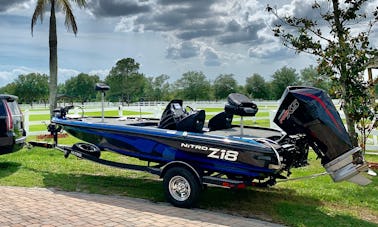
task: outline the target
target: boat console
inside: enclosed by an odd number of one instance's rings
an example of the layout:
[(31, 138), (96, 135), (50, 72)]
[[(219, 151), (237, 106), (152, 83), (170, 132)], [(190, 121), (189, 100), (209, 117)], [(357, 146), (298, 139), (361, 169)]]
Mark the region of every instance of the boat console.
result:
[(205, 121), (205, 110), (191, 110), (188, 112), (183, 106), (183, 100), (172, 100), (167, 106), (163, 113), (160, 121), (158, 126), (159, 128), (177, 130), (181, 131), (196, 132), (202, 132)]
[[(205, 121), (205, 110), (194, 110), (192, 109), (188, 112), (183, 106), (183, 100), (172, 100), (166, 107), (162, 115), (158, 128), (177, 130), (181, 131), (196, 132), (203, 132), (203, 128)], [(226, 105), (225, 106), (225, 111), (218, 114), (213, 117), (209, 121), (208, 125), (209, 131), (213, 131), (225, 129), (228, 129), (232, 127), (232, 120), (234, 115), (241, 116), (241, 135), (243, 135), (243, 116), (255, 116), (258, 110), (257, 105), (247, 97), (245, 95), (237, 93), (233, 93), (228, 96)]]

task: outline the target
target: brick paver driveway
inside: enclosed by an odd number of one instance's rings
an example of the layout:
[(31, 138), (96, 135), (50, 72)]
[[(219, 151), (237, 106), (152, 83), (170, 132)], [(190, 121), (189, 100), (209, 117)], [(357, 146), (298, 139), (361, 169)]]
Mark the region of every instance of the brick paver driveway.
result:
[(257, 220), (239, 217), (198, 209), (183, 209), (177, 208), (165, 203), (154, 203), (144, 200), (118, 196), (108, 196), (102, 195), (71, 192), (65, 192), (39, 188), (4, 187), (0, 187), (0, 226), (207, 226), (280, 226), (275, 224)]

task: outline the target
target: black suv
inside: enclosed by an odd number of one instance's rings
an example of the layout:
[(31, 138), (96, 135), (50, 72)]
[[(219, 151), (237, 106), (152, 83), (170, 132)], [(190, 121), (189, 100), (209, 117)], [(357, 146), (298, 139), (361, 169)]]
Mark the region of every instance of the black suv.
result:
[(12, 95), (8, 95), (0, 94), (0, 154), (3, 154), (18, 150), (24, 145), (26, 138), (26, 132), (24, 129), (23, 116), (17, 102), (18, 97)]

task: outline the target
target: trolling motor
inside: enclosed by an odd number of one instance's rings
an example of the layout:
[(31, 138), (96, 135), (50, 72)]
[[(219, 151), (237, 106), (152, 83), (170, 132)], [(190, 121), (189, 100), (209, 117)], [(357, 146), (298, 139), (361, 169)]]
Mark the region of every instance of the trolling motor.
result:
[(96, 91), (100, 91), (102, 94), (102, 121), (100, 122), (104, 123), (104, 102), (105, 92), (109, 90), (110, 88), (109, 86), (104, 83), (96, 83), (95, 88)]

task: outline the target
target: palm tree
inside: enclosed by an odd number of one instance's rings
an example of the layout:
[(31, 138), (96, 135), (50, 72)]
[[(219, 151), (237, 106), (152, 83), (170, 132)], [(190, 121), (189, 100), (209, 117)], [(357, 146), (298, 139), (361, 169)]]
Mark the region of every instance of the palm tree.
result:
[(49, 41), (50, 58), (49, 63), (50, 72), (49, 89), (49, 94), (50, 114), (56, 108), (57, 104), (56, 98), (57, 96), (57, 71), (58, 67), (57, 58), (57, 41), (56, 20), (55, 13), (57, 8), (61, 8), (65, 15), (65, 25), (68, 31), (72, 30), (75, 35), (77, 34), (77, 26), (75, 18), (73, 14), (70, 2), (74, 2), (81, 8), (86, 7), (86, 0), (38, 0), (36, 6), (34, 13), (32, 17), (31, 26), (31, 32), (33, 36), (33, 29), (39, 17), (42, 24), (45, 11), (45, 7), (49, 4), (51, 8), (50, 9)]

